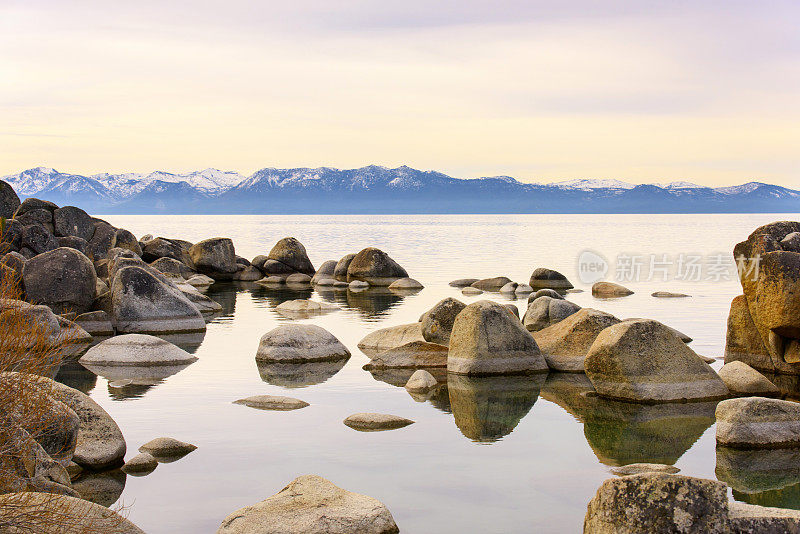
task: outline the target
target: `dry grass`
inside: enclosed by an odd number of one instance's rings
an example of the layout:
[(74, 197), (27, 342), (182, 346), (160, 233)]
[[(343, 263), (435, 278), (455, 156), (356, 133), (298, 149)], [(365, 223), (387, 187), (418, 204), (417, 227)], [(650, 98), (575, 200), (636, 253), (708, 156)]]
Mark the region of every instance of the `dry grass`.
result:
[[(41, 533), (109, 533), (126, 531), (120, 516), (112, 512), (106, 517), (88, 518), (92, 504), (39, 491), (69, 493), (70, 489), (61, 487), (36, 471), (41, 464), (33, 456), (39, 449), (38, 443), (58, 443), (57, 437), (65, 433), (65, 405), (56, 402), (49, 396), (44, 381), (36, 380), (38, 376), (53, 377), (63, 361), (64, 340), (54, 336), (51, 328), (31, 318), (29, 304), (23, 302), (19, 275), (0, 266), (0, 374), (0, 432), (0, 493), (6, 493), (0, 497), (0, 532)], [(67, 451), (49, 450), (50, 456), (57, 459), (60, 455), (69, 456), (74, 443), (69, 443)], [(56, 465), (51, 468), (65, 476), (60, 466)], [(4, 222), (0, 221), (0, 232), (6, 228)]]

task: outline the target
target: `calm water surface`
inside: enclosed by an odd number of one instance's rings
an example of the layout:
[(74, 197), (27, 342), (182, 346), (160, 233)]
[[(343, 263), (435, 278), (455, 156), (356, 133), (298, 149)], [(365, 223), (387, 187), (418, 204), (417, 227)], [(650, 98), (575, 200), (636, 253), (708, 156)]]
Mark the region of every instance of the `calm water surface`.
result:
[[(447, 295), (469, 302), (484, 298), (507, 302), (499, 293), (467, 298), (446, 284), (453, 278), (503, 276), (526, 283), (534, 267), (546, 266), (563, 272), (580, 288), (575, 266), (581, 250), (594, 249), (613, 261), (620, 254), (677, 258), (678, 254), (729, 257), (733, 246), (759, 225), (797, 215), (752, 215), (222, 216), (107, 216), (111, 223), (135, 232), (195, 241), (214, 236), (232, 237), (238, 254), (248, 258), (267, 253), (277, 240), (290, 235), (302, 240), (314, 265), (372, 245), (384, 249), (426, 287), (412, 296), (274, 291), (251, 284), (219, 284), (207, 292), (225, 308), (204, 334), (179, 340), (200, 359), (169, 377), (153, 377), (122, 389), (109, 389), (109, 377), (97, 376), (75, 364), (62, 368), (61, 379), (86, 391), (114, 417), (126, 436), (130, 458), (144, 442), (158, 436), (172, 436), (198, 445), (197, 451), (142, 478), (117, 473), (78, 482), (80, 492), (92, 487), (98, 501), (128, 505), (130, 518), (148, 533), (214, 532), (223, 518), (235, 509), (264, 500), (301, 474), (318, 474), (351, 491), (373, 496), (386, 504), (404, 533), (453, 533), (580, 532), (587, 503), (612, 466), (640, 461), (675, 463), (685, 474), (715, 478), (716, 459), (712, 403), (652, 407), (612, 403), (584, 395), (588, 388), (584, 376), (555, 374), (534, 379), (452, 379), (429, 399), (411, 397), (402, 386), (408, 374), (374, 376), (361, 368), (369, 359), (357, 349), (357, 342), (372, 330), (416, 321), (421, 314)], [(660, 320), (694, 337), (691, 347), (702, 355), (722, 357), (729, 301), (741, 292), (737, 281), (642, 281), (624, 283), (637, 293), (622, 299), (598, 301), (587, 292), (568, 295), (570, 300), (624, 317), (647, 317)], [(287, 320), (274, 312), (275, 305), (296, 297), (336, 302), (340, 311), (299, 322), (319, 324), (343, 341), (354, 354), (343, 367), (323, 365), (288, 374), (258, 368), (254, 358), (261, 335)], [(762, 504), (800, 506), (800, 474), (782, 472), (755, 477), (741, 467), (754, 462), (721, 456), (720, 478), (738, 487), (734, 497)], [(414, 419), (417, 423), (396, 431), (360, 433), (341, 424), (345, 416), (362, 411), (386, 412)], [(231, 403), (237, 399), (258, 394), (290, 395), (308, 401), (312, 406), (293, 412), (260, 411)], [(649, 293), (660, 290), (691, 293), (690, 299), (655, 299)], [(525, 299), (516, 303), (524, 313)]]

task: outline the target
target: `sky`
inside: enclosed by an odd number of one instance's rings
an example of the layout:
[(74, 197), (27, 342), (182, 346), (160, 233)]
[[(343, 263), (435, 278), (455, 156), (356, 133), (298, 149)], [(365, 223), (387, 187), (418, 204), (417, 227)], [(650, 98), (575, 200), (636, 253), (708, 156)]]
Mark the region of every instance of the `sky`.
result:
[(287, 1), (149, 0), (0, 0), (0, 176), (41, 165), (72, 173), (169, 171), (182, 172), (212, 167), (249, 174), (262, 167), (359, 167), (369, 164), (436, 170), (461, 178), (508, 175), (530, 183), (581, 178), (613, 178), (638, 183), (686, 180), (706, 185), (729, 185), (758, 180), (800, 189), (800, 2), (719, 0), (620, 1), (460, 0), (301, 0)]

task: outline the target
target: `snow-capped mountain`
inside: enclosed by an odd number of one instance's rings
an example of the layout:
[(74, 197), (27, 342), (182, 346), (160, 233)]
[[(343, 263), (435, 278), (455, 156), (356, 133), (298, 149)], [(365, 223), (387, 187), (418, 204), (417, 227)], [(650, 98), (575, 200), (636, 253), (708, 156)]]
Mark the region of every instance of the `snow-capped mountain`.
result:
[(718, 212), (800, 212), (800, 191), (758, 182), (729, 187), (712, 188), (688, 182), (677, 182), (638, 185), (612, 179), (578, 179), (546, 184), (520, 182), (509, 176), (457, 179), (436, 171), (421, 171), (405, 166), (394, 168), (371, 165), (362, 168), (341, 170), (329, 167), (284, 169), (264, 168), (247, 177), (234, 172), (209, 169), (182, 174), (164, 172), (81, 175), (59, 172), (51, 168), (39, 167), (1, 178), (12, 186), (22, 198), (35, 197), (53, 201), (60, 205), (77, 205), (93, 213), (443, 213), (629, 213)]

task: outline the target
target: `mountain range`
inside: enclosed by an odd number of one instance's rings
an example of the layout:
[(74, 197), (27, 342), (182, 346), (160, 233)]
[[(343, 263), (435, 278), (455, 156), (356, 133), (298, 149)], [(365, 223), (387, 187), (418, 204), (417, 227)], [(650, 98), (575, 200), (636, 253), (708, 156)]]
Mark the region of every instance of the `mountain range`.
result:
[(546, 184), (521, 182), (508, 176), (461, 179), (433, 171), (421, 171), (405, 166), (393, 168), (371, 165), (362, 168), (342, 170), (328, 167), (284, 169), (264, 168), (247, 177), (234, 172), (207, 169), (186, 174), (175, 174), (166, 172), (82, 175), (59, 172), (52, 168), (38, 167), (0, 178), (12, 186), (21, 198), (34, 197), (52, 201), (60, 205), (74, 205), (96, 214), (125, 213), (217, 213), (602, 213), (800, 212), (800, 191), (759, 182), (751, 182), (737, 186), (712, 188), (687, 182), (637, 185), (611, 179), (594, 180), (580, 179)]

